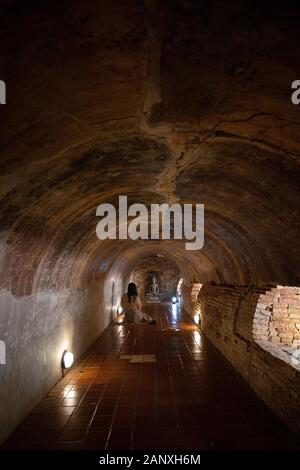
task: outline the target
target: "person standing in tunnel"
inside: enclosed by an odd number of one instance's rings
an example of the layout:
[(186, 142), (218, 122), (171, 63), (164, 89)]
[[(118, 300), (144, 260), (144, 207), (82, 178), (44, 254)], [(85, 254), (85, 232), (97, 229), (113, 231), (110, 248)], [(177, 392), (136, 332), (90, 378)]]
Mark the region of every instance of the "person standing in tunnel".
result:
[(127, 292), (122, 296), (121, 305), (123, 309), (125, 315), (124, 319), (125, 323), (139, 323), (156, 324), (156, 321), (150, 316), (146, 314), (141, 311), (142, 306), (140, 298), (138, 294), (137, 288), (134, 282), (129, 283)]

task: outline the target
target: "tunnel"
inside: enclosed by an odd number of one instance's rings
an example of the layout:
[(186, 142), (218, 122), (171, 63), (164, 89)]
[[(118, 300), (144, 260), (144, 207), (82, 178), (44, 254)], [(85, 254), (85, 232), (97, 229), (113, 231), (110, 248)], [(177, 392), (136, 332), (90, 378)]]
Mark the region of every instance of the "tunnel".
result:
[[(274, 3), (271, 9), (261, 2), (239, 1), (232, 2), (184, 0), (168, 1), (29, 1), (6, 0), (1, 3), (0, 79), (6, 83), (6, 103), (1, 104), (0, 309), (1, 358), (0, 363), (0, 442), (4, 448), (96, 448), (182, 448), (298, 448), (300, 427), (300, 216), (299, 205), (300, 107), (292, 103), (292, 84), (299, 76), (299, 5)], [(200, 250), (186, 250), (186, 239), (97, 238), (97, 206), (108, 203), (117, 208), (121, 195), (127, 195), (128, 205), (141, 204), (148, 208), (155, 204), (204, 205), (204, 244)], [(125, 325), (120, 301), (130, 282), (136, 282), (145, 311), (156, 320), (156, 325)], [(62, 355), (66, 351), (73, 353), (74, 365), (62, 373)], [(132, 401), (131, 381), (143, 392), (144, 402)], [(123, 416), (118, 426), (118, 405), (131, 407)], [(101, 412), (101, 397), (106, 395), (106, 414)], [(122, 228), (117, 218), (117, 236)]]

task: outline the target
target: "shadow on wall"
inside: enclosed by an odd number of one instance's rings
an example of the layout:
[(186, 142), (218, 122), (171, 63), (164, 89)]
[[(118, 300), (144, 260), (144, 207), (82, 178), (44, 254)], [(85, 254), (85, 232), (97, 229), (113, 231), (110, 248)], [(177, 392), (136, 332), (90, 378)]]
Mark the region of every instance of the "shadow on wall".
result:
[(199, 313), (201, 317), (201, 327), (205, 335), (228, 360), (263, 401), (274, 410), (292, 431), (300, 432), (300, 360), (298, 362), (300, 314), (300, 295), (299, 288), (291, 287), (270, 287), (260, 288), (251, 286), (245, 287), (220, 286), (216, 285), (204, 285), (200, 290), (196, 302), (192, 303), (188, 313), (193, 314)]

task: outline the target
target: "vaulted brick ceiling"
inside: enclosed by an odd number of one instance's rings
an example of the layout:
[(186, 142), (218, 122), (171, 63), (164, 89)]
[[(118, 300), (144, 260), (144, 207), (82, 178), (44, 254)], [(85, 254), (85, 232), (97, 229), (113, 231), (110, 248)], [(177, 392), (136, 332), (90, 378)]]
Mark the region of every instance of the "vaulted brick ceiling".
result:
[[(2, 78), (7, 82), (7, 105), (1, 108), (1, 222), (4, 266), (1, 275), (1, 285), (19, 295), (25, 295), (43, 288), (85, 286), (100, 274), (103, 265), (128, 273), (140, 259), (154, 252), (162, 253), (174, 260), (189, 281), (210, 281), (237, 284), (273, 282), (298, 284), (300, 279), (299, 234), (299, 200), (300, 108), (291, 104), (291, 82), (299, 77), (299, 10), (275, 7), (271, 10), (255, 2), (208, 2), (178, 1), (174, 2), (134, 1), (110, 2), (73, 0), (64, 2), (5, 2), (5, 13), (2, 17), (0, 49)], [(205, 204), (205, 244), (202, 251), (186, 251), (181, 241), (99, 241), (96, 235), (96, 207), (102, 202), (116, 202), (118, 194), (127, 194), (130, 202), (184, 202)]]

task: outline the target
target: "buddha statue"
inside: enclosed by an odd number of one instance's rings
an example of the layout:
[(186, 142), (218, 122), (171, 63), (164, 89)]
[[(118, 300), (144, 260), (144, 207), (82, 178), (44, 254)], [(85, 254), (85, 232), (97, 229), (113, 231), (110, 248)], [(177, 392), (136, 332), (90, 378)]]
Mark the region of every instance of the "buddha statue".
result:
[(152, 275), (152, 281), (148, 288), (148, 290), (151, 295), (157, 295), (159, 292), (159, 285), (157, 283), (155, 275)]

